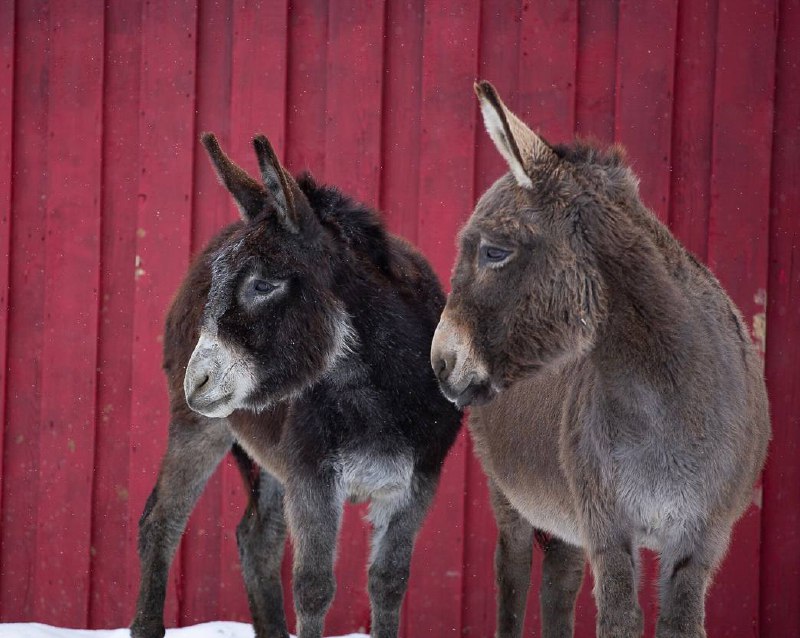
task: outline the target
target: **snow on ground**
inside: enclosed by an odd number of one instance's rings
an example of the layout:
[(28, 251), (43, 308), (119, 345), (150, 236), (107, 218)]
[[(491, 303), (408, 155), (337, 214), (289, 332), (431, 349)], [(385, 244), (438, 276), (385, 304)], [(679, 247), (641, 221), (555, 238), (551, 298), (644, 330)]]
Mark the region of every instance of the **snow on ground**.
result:
[[(130, 638), (129, 629), (99, 630), (81, 630), (60, 628), (37, 623), (12, 623), (8, 624), (0, 624), (0, 638)], [(254, 638), (254, 633), (251, 624), (236, 622), (219, 621), (206, 623), (188, 627), (167, 629), (165, 638)], [(339, 638), (369, 638), (363, 634), (351, 634)]]

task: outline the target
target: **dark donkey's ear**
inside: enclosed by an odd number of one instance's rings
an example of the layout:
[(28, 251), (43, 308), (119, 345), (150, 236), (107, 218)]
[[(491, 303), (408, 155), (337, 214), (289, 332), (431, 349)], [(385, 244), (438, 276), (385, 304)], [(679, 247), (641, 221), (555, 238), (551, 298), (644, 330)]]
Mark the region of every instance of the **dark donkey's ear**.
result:
[(298, 222), (292, 186), (295, 185), (293, 179), (282, 166), (273, 148), (264, 134), (254, 137), (253, 143), (257, 157), (264, 187), (273, 197), (279, 221), (285, 229), (293, 233), (298, 233)]
[(262, 185), (234, 163), (230, 159), (222, 150), (214, 134), (205, 132), (200, 138), (209, 155), (213, 165), (221, 181), (233, 196), (239, 209), (242, 218), (246, 221), (253, 219), (264, 210), (267, 199), (266, 191)]
[(497, 148), (507, 161), (511, 170), (519, 185), (528, 188), (532, 187), (530, 171), (535, 162), (543, 160), (553, 152), (547, 143), (532, 131), (505, 106), (494, 87), (487, 80), (475, 83), (474, 88), (479, 100), (486, 129)]

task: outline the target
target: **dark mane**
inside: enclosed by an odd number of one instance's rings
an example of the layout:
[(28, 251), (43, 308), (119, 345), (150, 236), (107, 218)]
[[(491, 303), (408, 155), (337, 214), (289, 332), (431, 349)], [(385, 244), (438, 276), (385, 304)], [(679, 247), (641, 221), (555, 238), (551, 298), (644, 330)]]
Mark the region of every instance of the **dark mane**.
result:
[(353, 199), (335, 187), (318, 184), (310, 173), (304, 172), (297, 177), (297, 184), (306, 196), (320, 222), (357, 253), (366, 258), (384, 272), (389, 273), (391, 269), (391, 254), (387, 232), (377, 212)]
[(624, 148), (618, 145), (604, 146), (597, 140), (592, 138), (577, 139), (570, 143), (562, 143), (552, 146), (553, 152), (560, 158), (574, 164), (593, 164), (607, 168), (616, 168), (625, 167), (627, 159)]

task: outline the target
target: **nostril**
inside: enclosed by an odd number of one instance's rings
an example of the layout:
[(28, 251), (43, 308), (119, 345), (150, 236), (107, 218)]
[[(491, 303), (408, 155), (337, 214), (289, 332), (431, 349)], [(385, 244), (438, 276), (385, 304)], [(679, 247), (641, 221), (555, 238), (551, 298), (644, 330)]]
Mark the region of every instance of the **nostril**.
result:
[(456, 357), (454, 353), (447, 353), (442, 355), (441, 355), (437, 362), (436, 368), (435, 372), (439, 380), (444, 381), (449, 377), (455, 365)]
[(203, 376), (203, 377), (200, 381), (200, 382), (195, 385), (195, 390), (199, 390), (203, 388), (208, 382), (210, 378), (207, 374)]
[(188, 401), (192, 397), (196, 397), (202, 390), (202, 389), (208, 385), (210, 378), (209, 374), (205, 374), (192, 377), (187, 375), (185, 383), (185, 392)]

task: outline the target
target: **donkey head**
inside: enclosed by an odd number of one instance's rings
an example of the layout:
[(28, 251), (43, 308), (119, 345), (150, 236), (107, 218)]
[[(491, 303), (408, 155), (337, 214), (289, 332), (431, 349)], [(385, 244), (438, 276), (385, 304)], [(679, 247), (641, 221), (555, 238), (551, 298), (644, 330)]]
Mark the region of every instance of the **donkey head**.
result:
[(204, 134), (202, 141), (220, 178), (233, 197), (245, 222), (229, 233), (211, 257), (211, 284), (203, 314), (199, 340), (189, 361), (183, 383), (187, 403), (193, 410), (210, 417), (224, 417), (239, 408), (258, 410), (299, 393), (322, 377), (347, 350), (352, 328), (342, 302), (331, 293), (333, 246), (303, 192), (281, 165), (266, 137), (260, 136), (253, 139), (262, 181), (253, 179), (226, 156), (212, 134)]
[(432, 342), (431, 362), (445, 395), (460, 406), (485, 403), (514, 382), (554, 360), (583, 352), (591, 345), (605, 305), (603, 285), (573, 209), (586, 193), (576, 167), (510, 112), (487, 81), (475, 85), (486, 129), (510, 168), (480, 199), (473, 214), (459, 235), (459, 251), (451, 282), (453, 288)]

